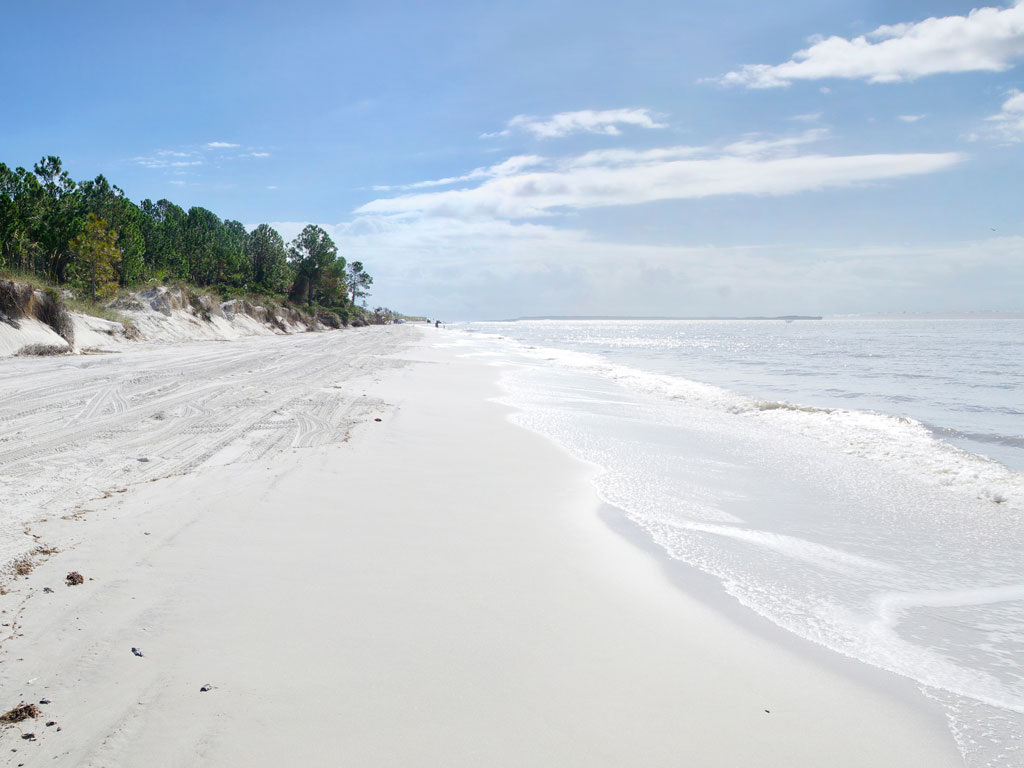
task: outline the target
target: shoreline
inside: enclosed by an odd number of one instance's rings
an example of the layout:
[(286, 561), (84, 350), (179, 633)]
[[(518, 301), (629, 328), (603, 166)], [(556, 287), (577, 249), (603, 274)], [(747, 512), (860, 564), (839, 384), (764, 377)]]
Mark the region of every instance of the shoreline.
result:
[[(655, 564), (662, 579), (673, 589), (713, 611), (725, 621), (832, 673), (837, 673), (854, 685), (865, 686), (876, 693), (917, 711), (932, 722), (932, 739), (950, 744), (961, 765), (963, 757), (950, 731), (946, 713), (936, 699), (927, 695), (921, 685), (912, 679), (843, 654), (793, 633), (741, 603), (727, 591), (718, 578), (672, 556), (653, 540), (640, 524), (630, 519), (624, 510), (602, 499), (596, 487), (588, 480), (597, 504), (595, 515), (606, 528)], [(595, 467), (549, 438), (512, 418), (519, 410), (507, 402), (505, 394), (495, 399), (508, 408), (511, 423), (541, 437), (573, 462), (588, 467)]]
[[(425, 328), (424, 340), (372, 365), (364, 359), (362, 376), (342, 382), (347, 396), (383, 399), (352, 424), (347, 443), (288, 449), (253, 460), (206, 466), (91, 503), (86, 518), (32, 524), (63, 547), (17, 585), (22, 602), (19, 635), (0, 644), (0, 688), (23, 697), (48, 696), (46, 714), (64, 727), (60, 734), (34, 723), (37, 740), (23, 743), (9, 727), (0, 737), (8, 764), (107, 765), (245, 764), (472, 765), (752, 765), (960, 765), (954, 744), (936, 741), (935, 723), (921, 711), (745, 629), (671, 582), (662, 564), (607, 525), (583, 464), (540, 436), (509, 422), (511, 409), (490, 401), (498, 389), (495, 369), (433, 346)], [(68, 570), (80, 570), (88, 580), (73, 589), (59, 582)]]
[(765, 639), (769, 643), (783, 647), (801, 658), (842, 676), (853, 683), (866, 686), (884, 696), (896, 699), (906, 706), (918, 709), (935, 723), (937, 738), (950, 740), (955, 746), (946, 723), (946, 715), (936, 701), (924, 694), (920, 684), (911, 679), (872, 665), (801, 637), (778, 625), (744, 605), (727, 592), (718, 578), (670, 556), (636, 523), (621, 510), (610, 503), (601, 502), (600, 518), (607, 527), (654, 560), (671, 586), (714, 611), (729, 622)]

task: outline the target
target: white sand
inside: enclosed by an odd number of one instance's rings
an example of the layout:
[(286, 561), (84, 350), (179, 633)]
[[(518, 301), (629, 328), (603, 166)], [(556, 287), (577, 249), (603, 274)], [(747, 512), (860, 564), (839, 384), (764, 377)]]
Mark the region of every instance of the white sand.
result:
[[(420, 346), (401, 355), (427, 361), (399, 367), (381, 354), (426, 331), (405, 327), (173, 348), (142, 354), (94, 358), (107, 389), (64, 411), (63, 422), (86, 421), (64, 463), (95, 463), (94, 491), (128, 489), (87, 505), (80, 519), (60, 520), (61, 502), (43, 493), (31, 532), (62, 548), (0, 599), (5, 626), (0, 637), (0, 708), (48, 697), (44, 718), (20, 724), (38, 738), (28, 743), (12, 728), (0, 735), (4, 765), (109, 766), (960, 766), (951, 738), (933, 713), (735, 625), (667, 582), (659, 564), (603, 525), (583, 467), (537, 436), (508, 423), (505, 409), (485, 399), (497, 393), (491, 368)], [(20, 379), (0, 368), (0, 395), (18, 383), (30, 403), (32, 371), (19, 367)], [(53, 440), (36, 444), (35, 461), (57, 463)], [(123, 462), (131, 454), (161, 457), (163, 469)], [(138, 427), (158, 411), (179, 428)], [(83, 586), (64, 587), (63, 576), (74, 569), (89, 578)], [(71, 390), (45, 401), (51, 410), (79, 396)], [(63, 373), (83, 387), (90, 370)], [(37, 381), (58, 388), (57, 369)], [(107, 429), (124, 430), (120, 439), (104, 443)], [(209, 349), (226, 358), (223, 366), (204, 354)], [(127, 439), (133, 450), (109, 457)], [(47, 423), (51, 437), (66, 427)]]
[(281, 309), (273, 310), (280, 315), (279, 325), (269, 322), (262, 322), (244, 310), (259, 313), (266, 319), (267, 312), (244, 301), (219, 302), (211, 296), (191, 297), (180, 289), (161, 286), (134, 294), (129, 301), (118, 305), (118, 311), (131, 322), (141, 337), (150, 342), (166, 342), (183, 343), (199, 340), (233, 340), (250, 336), (264, 336), (304, 332), (310, 330), (295, 313)]
[[(228, 341), (253, 336), (287, 335), (321, 329), (318, 323), (307, 324), (296, 312), (280, 307), (268, 310), (241, 300), (219, 302), (211, 296), (190, 296), (180, 289), (160, 286), (135, 293), (120, 302), (115, 311), (133, 326), (129, 340), (124, 324), (93, 316), (69, 312), (75, 335), (69, 351), (76, 353), (116, 352), (138, 345), (135, 341), (182, 344), (197, 341)], [(0, 322), (0, 358), (14, 356), (27, 347), (40, 345), (68, 349), (68, 342), (50, 327), (33, 318), (20, 318), (14, 323)]]
[(0, 358), (14, 355), (24, 347), (38, 345), (62, 347), (68, 347), (67, 342), (48, 326), (33, 318), (23, 318), (17, 321), (18, 328), (0, 321)]

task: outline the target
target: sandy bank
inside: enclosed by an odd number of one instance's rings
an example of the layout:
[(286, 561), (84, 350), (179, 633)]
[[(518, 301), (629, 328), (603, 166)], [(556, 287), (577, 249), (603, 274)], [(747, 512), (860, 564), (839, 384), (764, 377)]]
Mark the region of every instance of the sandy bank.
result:
[[(127, 405), (197, 419), (192, 432), (133, 432), (133, 453), (146, 458), (188, 452), (172, 433), (206, 441), (201, 425), (221, 427), (199, 455), (146, 477), (149, 462), (127, 465), (126, 491), (86, 504), (78, 520), (51, 514), (30, 529), (61, 548), (1, 599), (6, 624), (0, 649), (0, 708), (48, 697), (43, 719), (20, 724), (38, 738), (24, 742), (15, 728), (0, 734), (2, 764), (80, 766), (335, 766), (950, 766), (960, 764), (945, 730), (924, 713), (738, 627), (667, 583), (659, 564), (601, 524), (584, 468), (539, 437), (506, 422), (506, 409), (485, 399), (495, 393), (493, 370), (440, 349), (398, 348), (423, 330), (395, 328), (305, 337), (299, 348), (251, 339), (236, 379), (209, 359), (210, 379), (193, 372), (177, 413), (164, 402), (180, 393), (160, 378), (126, 399)], [(363, 396), (381, 399), (330, 423), (332, 439), (309, 441), (295, 437), (326, 403), (360, 403)], [(261, 443), (274, 411), (265, 399), (278, 385), (285, 388), (287, 439)], [(103, 437), (83, 438), (77, 462), (103, 456)], [(196, 417), (187, 410), (209, 387), (223, 397)], [(62, 581), (69, 570), (82, 571), (86, 584), (67, 588)], [(344, 339), (369, 340), (349, 360)], [(302, 369), (323, 360), (323, 372), (303, 379)], [(116, 418), (126, 412), (98, 405), (93, 410)], [(33, 454), (43, 460), (53, 448), (42, 442)], [(189, 365), (193, 348), (183, 349), (178, 365)], [(164, 398), (144, 405), (149, 388)], [(398, 366), (388, 355), (420, 361)]]
[(19, 355), (85, 354), (120, 351), (136, 346), (135, 342), (164, 343), (185, 343), (204, 340), (227, 341), (253, 336), (285, 335), (340, 327), (338, 318), (325, 312), (315, 317), (284, 306), (260, 306), (241, 299), (220, 301), (210, 295), (196, 294), (184, 288), (162, 286), (152, 287), (118, 299), (108, 306), (123, 319), (124, 323), (67, 311), (58, 295), (35, 288), (28, 284), (0, 279), (0, 358)]

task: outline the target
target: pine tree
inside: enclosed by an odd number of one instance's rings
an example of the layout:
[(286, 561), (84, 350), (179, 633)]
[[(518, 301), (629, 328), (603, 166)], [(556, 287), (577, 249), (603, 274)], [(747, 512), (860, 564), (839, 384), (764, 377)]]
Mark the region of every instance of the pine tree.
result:
[(289, 251), (289, 260), (296, 270), (298, 281), (303, 282), (307, 303), (312, 306), (316, 289), (326, 271), (337, 259), (337, 247), (328, 234), (320, 227), (310, 224), (292, 241)]
[(118, 281), (115, 265), (120, 262), (121, 254), (116, 244), (117, 233), (110, 229), (106, 221), (91, 213), (87, 217), (83, 230), (72, 241), (69, 249), (73, 256), (70, 267), (73, 282), (84, 289), (88, 289), (89, 297), (92, 302), (112, 296), (117, 291)]
[(352, 296), (352, 305), (355, 306), (358, 299), (366, 297), (369, 293), (366, 289), (372, 285), (373, 279), (364, 269), (361, 261), (356, 261), (349, 264), (348, 268), (349, 286)]

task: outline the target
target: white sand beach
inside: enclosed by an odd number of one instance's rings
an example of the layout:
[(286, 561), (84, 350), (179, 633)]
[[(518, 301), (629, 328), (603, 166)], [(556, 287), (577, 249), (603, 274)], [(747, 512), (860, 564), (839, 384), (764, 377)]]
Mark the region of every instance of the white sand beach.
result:
[[(889, 686), (853, 662), (835, 663), (726, 617), (670, 581), (661, 562), (605, 525), (585, 467), (539, 436), (508, 422), (508, 409), (490, 400), (498, 395), (497, 370), (431, 343), (445, 335), (431, 327), (393, 327), (145, 348), (114, 355), (0, 362), (0, 555), (8, 561), (39, 545), (59, 552), (35, 556), (31, 574), (6, 579), (0, 639), (0, 711), (46, 699), (39, 716), (0, 730), (1, 764), (15, 766), (848, 766), (955, 767), (963, 764), (940, 714), (895, 677)], [(65, 586), (70, 571), (81, 572), (84, 584)]]

